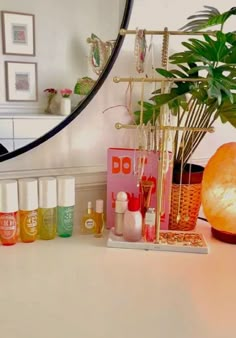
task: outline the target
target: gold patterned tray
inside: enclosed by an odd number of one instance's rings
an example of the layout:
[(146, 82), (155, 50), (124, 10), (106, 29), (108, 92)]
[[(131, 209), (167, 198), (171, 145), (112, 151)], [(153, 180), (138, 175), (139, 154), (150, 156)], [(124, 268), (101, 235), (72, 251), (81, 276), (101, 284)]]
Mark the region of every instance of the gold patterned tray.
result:
[(205, 254), (209, 252), (209, 249), (206, 241), (204, 237), (201, 233), (197, 232), (193, 232), (173, 231), (170, 230), (166, 231), (160, 231), (160, 238), (159, 243), (155, 243), (147, 242), (143, 240), (136, 242), (131, 242), (125, 241), (123, 237), (115, 235), (113, 229), (111, 229), (108, 238), (107, 242), (107, 246), (113, 248), (136, 249), (146, 250), (161, 251), (185, 252), (192, 253), (203, 253)]

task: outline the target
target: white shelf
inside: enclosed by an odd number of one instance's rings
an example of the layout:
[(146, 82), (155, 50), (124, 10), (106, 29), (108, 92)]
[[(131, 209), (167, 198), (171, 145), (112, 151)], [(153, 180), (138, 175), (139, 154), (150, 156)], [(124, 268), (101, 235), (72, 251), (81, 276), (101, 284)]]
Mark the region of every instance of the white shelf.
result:
[(64, 120), (66, 116), (61, 115), (59, 114), (55, 114), (37, 113), (24, 113), (26, 114), (20, 113), (0, 113), (0, 119), (55, 119)]

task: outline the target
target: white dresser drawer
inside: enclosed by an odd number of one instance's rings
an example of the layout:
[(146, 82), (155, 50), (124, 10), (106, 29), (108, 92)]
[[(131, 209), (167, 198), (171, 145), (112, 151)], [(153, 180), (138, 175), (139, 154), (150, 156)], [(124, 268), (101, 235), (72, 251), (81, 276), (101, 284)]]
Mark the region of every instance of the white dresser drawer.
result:
[(11, 119), (0, 119), (0, 136), (1, 140), (3, 138), (13, 138), (13, 120)]
[(14, 137), (17, 138), (21, 138), (23, 139), (30, 138), (34, 139), (39, 137), (46, 133), (61, 122), (63, 120), (54, 118), (52, 119), (48, 118), (44, 119), (43, 118), (35, 119), (37, 118), (32, 119), (28, 119), (24, 118), (25, 119), (14, 119)]

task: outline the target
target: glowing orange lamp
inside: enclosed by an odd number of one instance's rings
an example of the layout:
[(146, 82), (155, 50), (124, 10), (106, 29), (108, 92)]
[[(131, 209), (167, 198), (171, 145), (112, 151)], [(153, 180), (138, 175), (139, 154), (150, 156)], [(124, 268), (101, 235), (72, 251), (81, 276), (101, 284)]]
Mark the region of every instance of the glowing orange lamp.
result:
[(205, 215), (212, 228), (212, 233), (214, 237), (226, 242), (236, 244), (236, 142), (230, 142), (232, 143), (227, 143), (218, 148), (214, 155), (210, 159), (206, 166), (203, 174), (202, 189), (202, 204)]

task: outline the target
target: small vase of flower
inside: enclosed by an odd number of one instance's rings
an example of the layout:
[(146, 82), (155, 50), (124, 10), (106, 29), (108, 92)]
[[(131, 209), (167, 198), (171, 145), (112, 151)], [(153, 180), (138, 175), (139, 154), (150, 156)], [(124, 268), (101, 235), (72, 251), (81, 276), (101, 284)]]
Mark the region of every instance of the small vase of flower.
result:
[(60, 90), (61, 97), (60, 108), (60, 114), (63, 115), (69, 115), (71, 112), (71, 101), (70, 97), (72, 93), (72, 90), (67, 88)]
[(48, 101), (47, 99), (47, 105), (45, 109), (45, 113), (52, 113), (51, 108), (52, 102), (57, 93), (57, 90), (53, 88), (48, 88), (43, 91), (47, 94)]

